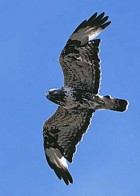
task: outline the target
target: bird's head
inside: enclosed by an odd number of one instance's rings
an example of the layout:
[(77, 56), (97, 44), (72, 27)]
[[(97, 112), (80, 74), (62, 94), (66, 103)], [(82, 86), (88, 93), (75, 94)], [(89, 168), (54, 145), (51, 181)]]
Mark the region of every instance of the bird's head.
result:
[(64, 100), (65, 94), (63, 90), (64, 89), (50, 89), (45, 95), (47, 98), (48, 99), (53, 102), (60, 105), (64, 105)]

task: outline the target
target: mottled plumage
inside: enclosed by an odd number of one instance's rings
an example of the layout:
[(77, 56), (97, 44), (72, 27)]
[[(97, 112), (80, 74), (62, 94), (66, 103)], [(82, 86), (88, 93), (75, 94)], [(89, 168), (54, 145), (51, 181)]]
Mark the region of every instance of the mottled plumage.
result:
[(49, 91), (46, 95), (47, 98), (60, 106), (58, 108), (51, 118), (45, 122), (43, 127), (44, 145), (45, 152), (47, 161), (58, 177), (59, 179), (63, 179), (67, 185), (73, 182), (72, 176), (69, 172), (66, 160), (72, 163), (73, 155), (76, 150), (76, 146), (81, 140), (83, 135), (87, 130), (91, 120), (92, 115), (96, 110), (105, 109), (113, 110), (118, 111), (125, 111), (127, 107), (128, 103), (126, 100), (114, 98), (110, 96), (99, 96), (100, 76), (101, 72), (100, 70), (100, 66), (99, 49), (100, 39), (94, 39), (100, 32), (108, 26), (111, 22), (107, 22), (108, 16), (104, 17), (104, 13), (98, 15), (96, 13), (88, 19), (82, 22), (73, 33), (67, 42), (64, 48), (61, 53), (60, 58), (60, 62), (64, 75), (64, 86), (59, 89), (53, 89)]

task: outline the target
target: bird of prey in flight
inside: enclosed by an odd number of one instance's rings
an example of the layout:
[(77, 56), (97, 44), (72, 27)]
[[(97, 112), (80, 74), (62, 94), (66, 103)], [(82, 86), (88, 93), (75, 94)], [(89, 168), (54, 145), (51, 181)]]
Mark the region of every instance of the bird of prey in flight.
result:
[(58, 107), (56, 111), (48, 120), (44, 122), (43, 130), (44, 144), (44, 148), (47, 161), (50, 166), (55, 172), (59, 179), (63, 179), (66, 184), (73, 183), (72, 177), (68, 169), (67, 161), (72, 162), (74, 153), (76, 152), (76, 148), (77, 144), (81, 141), (83, 135), (87, 130), (90, 124), (91, 119), (93, 114), (96, 110), (100, 110), (105, 109), (123, 112), (127, 109), (128, 103), (126, 100), (121, 99), (112, 97), (108, 95), (104, 96), (99, 95), (99, 91), (101, 76), (100, 64), (99, 49), (100, 39), (93, 39), (97, 36), (107, 27), (109, 26), (111, 22), (106, 20), (108, 20), (108, 16), (104, 16), (104, 12), (99, 15), (95, 12), (88, 20), (84, 20), (76, 29), (70, 37), (61, 53), (59, 60), (63, 71), (64, 77), (64, 86), (58, 89), (51, 89), (45, 94), (48, 99), (58, 105)]

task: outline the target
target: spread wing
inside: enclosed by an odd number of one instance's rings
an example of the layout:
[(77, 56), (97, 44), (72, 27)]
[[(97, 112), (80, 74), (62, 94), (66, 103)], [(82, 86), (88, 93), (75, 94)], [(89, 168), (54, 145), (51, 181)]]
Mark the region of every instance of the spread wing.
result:
[(43, 131), (44, 141), (44, 148), (45, 150), (46, 158), (50, 166), (55, 172), (59, 179), (63, 179), (64, 180), (66, 184), (72, 183), (74, 181), (73, 180), (68, 170), (68, 165), (67, 167), (66, 159), (70, 162), (72, 162), (72, 157), (76, 150), (76, 146), (79, 141), (81, 140), (83, 135), (86, 131), (90, 123), (91, 116), (94, 111), (90, 109), (77, 110), (73, 110), (73, 109), (68, 110), (60, 106), (59, 106), (57, 110), (51, 118), (44, 123)]
[(99, 47), (100, 39), (93, 40), (100, 32), (108, 26), (111, 22), (105, 22), (108, 20), (108, 16), (104, 17), (104, 13), (101, 14), (97, 16), (97, 13), (96, 13), (88, 19), (82, 22), (73, 33), (66, 44), (60, 56), (60, 63), (62, 67), (64, 75), (64, 85), (67, 86), (89, 91), (95, 94), (97, 94), (99, 89), (100, 81), (100, 61), (98, 53), (99, 53)]

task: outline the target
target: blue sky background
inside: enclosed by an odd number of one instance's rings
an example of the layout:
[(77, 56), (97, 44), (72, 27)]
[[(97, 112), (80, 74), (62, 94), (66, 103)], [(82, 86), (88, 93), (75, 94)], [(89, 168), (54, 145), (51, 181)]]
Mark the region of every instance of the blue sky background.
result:
[[(75, 196), (79, 195), (83, 196), (87, 195), (98, 196), (140, 196), (140, 191), (140, 98), (140, 67), (139, 63), (140, 53), (139, 23), (140, 19), (139, 12), (140, 1), (102, 1), (88, 0), (84, 1), (78, 0), (57, 1), (53, 0), (49, 1), (45, 0), (0, 0), (0, 109), (0, 122), (1, 126), (0, 135), (0, 195), (9, 196), (44, 196), (48, 195), (52, 196), (59, 195)], [(43, 121), (53, 114), (56, 108), (56, 105), (48, 101), (44, 95), (47, 90), (54, 87), (61, 87), (63, 83), (63, 74), (58, 62), (59, 54), (70, 35), (81, 21), (89, 17), (96, 11), (99, 13), (104, 11), (109, 16), (112, 24), (98, 37), (102, 39), (100, 56), (102, 60), (102, 78), (101, 95), (109, 94), (113, 96), (128, 99), (130, 103), (128, 111), (124, 113), (119, 113), (111, 111), (104, 111), (96, 112), (88, 132), (78, 147), (78, 152), (75, 156), (73, 165), (69, 165), (69, 169), (74, 179), (74, 185), (67, 186), (57, 178), (46, 162), (43, 148), (42, 127)]]

